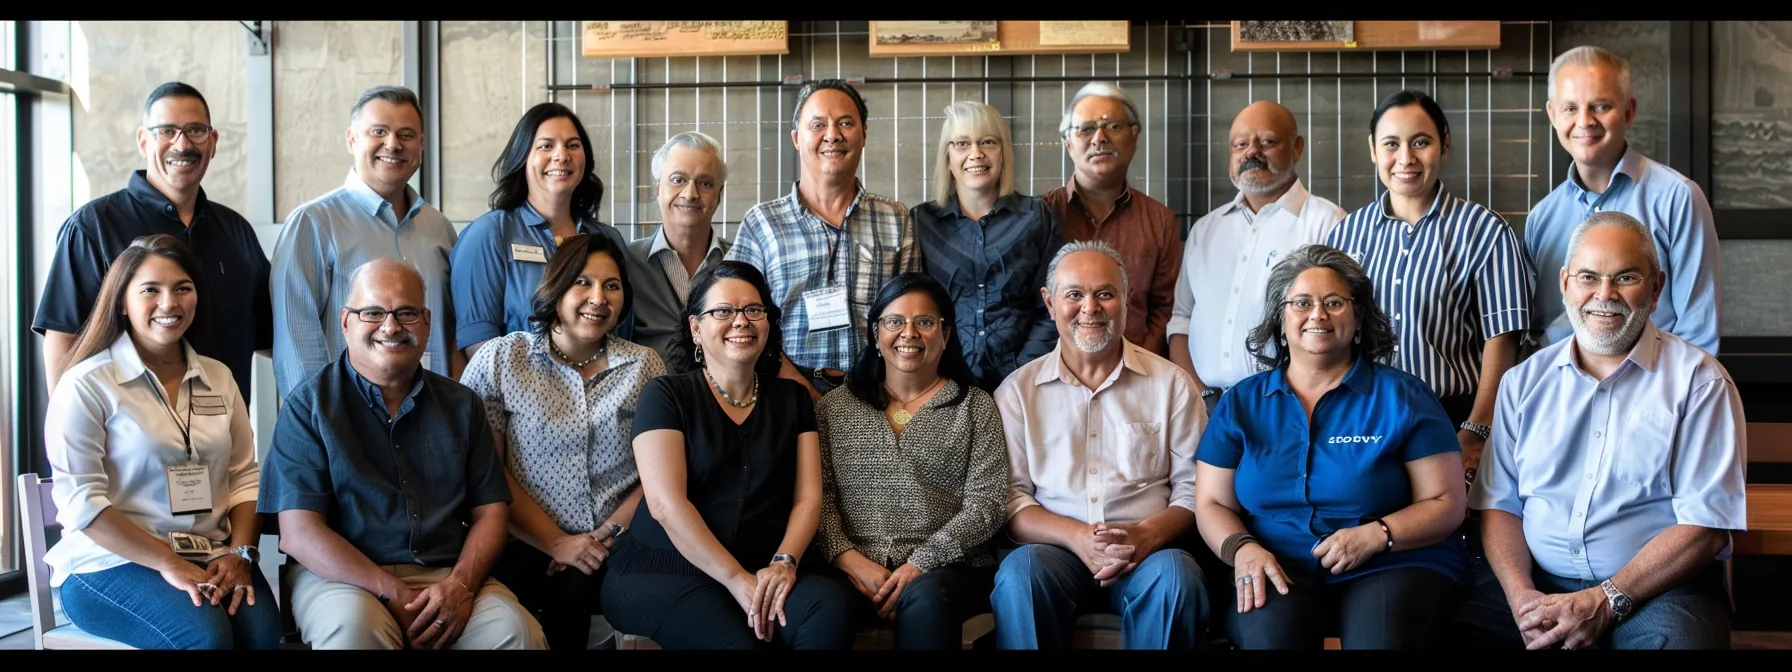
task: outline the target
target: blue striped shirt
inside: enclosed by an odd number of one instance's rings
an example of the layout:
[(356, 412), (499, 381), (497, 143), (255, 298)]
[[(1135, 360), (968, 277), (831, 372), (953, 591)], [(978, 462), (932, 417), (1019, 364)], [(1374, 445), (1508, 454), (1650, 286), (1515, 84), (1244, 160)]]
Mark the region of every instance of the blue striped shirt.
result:
[(1484, 340), (1529, 327), (1534, 274), (1517, 235), (1501, 217), (1482, 206), (1454, 197), (1440, 183), (1435, 201), (1414, 226), (1393, 217), (1386, 191), (1377, 201), (1352, 213), (1329, 235), (1328, 244), (1347, 253), (1363, 265), (1373, 284), (1378, 304), (1388, 316), (1398, 341), (1391, 364), (1423, 380), (1439, 398), (1474, 394), (1479, 383)]
[[(767, 298), (782, 310), (781, 326), (784, 352), (794, 364), (805, 368), (850, 371), (865, 334), (867, 310), (886, 281), (903, 272), (924, 270), (909, 209), (896, 200), (868, 193), (860, 183), (857, 196), (846, 211), (840, 228), (832, 226), (801, 203), (795, 183), (787, 196), (755, 205), (745, 216), (727, 259), (742, 261), (758, 268), (765, 276), (773, 296)], [(847, 288), (851, 326), (810, 334), (804, 292), (832, 286)]]

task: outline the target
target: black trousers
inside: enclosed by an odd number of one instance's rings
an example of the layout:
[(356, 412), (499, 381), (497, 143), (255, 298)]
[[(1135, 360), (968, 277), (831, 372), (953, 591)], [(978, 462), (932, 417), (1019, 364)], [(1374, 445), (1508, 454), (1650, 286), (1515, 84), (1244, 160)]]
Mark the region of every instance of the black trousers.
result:
[(1323, 641), (1335, 620), (1343, 649), (1420, 649), (1433, 647), (1452, 622), (1458, 608), (1459, 584), (1440, 572), (1418, 567), (1404, 567), (1379, 571), (1338, 584), (1317, 584), (1311, 581), (1291, 586), (1289, 595), (1282, 595), (1270, 585), (1265, 604), (1240, 615), (1232, 605), (1226, 619), (1229, 636), (1240, 649), (1323, 649)]
[[(727, 588), (705, 574), (607, 573), (602, 594), (606, 619), (620, 632), (647, 637), (666, 650), (749, 650), (768, 646), (756, 638), (745, 614)], [(851, 649), (855, 634), (854, 611), (850, 600), (857, 592), (821, 573), (803, 567), (784, 604), (787, 625), (774, 626), (774, 640), (791, 649)]]
[[(960, 563), (925, 572), (905, 586), (898, 599), (893, 622), (888, 622), (894, 631), (894, 648), (898, 650), (957, 650), (962, 648), (962, 623), (976, 615), (990, 612), (990, 595), (994, 587), (995, 566), (976, 568)], [(849, 577), (841, 570), (830, 565), (818, 565), (817, 573), (825, 574), (847, 588), (859, 625), (881, 621), (871, 600), (853, 588)]]
[(577, 568), (568, 567), (549, 577), (547, 571), (551, 557), (523, 541), (514, 538), (507, 544), (491, 575), (513, 591), (521, 604), (533, 614), (541, 625), (550, 650), (584, 650), (588, 648), (591, 616), (600, 612), (600, 588), (607, 564), (592, 575), (586, 575)]

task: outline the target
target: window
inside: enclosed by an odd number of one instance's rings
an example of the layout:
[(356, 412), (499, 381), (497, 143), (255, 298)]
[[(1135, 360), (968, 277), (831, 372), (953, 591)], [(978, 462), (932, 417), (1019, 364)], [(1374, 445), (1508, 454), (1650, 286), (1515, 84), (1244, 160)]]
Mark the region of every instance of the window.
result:
[[(17, 148), (19, 144), (16, 119), (17, 102), (13, 93), (0, 93), (0, 163), (0, 261), (9, 268), (16, 257), (17, 244), (18, 204)], [(0, 481), (0, 575), (18, 569), (19, 540), (13, 477), (21, 470), (14, 464), (13, 421), (10, 413), (0, 413), (0, 476), (5, 476)], [(12, 408), (16, 392), (12, 383), (15, 373), (14, 362), (19, 361), (19, 345), (11, 334), (17, 334), (23, 308), (17, 305), (17, 292), (9, 291), (0, 294), (0, 333), (9, 334), (0, 345), (0, 382), (0, 408)], [(11, 33), (13, 22), (4, 22), (0, 35), (0, 53), (6, 54), (0, 65), (11, 65)]]

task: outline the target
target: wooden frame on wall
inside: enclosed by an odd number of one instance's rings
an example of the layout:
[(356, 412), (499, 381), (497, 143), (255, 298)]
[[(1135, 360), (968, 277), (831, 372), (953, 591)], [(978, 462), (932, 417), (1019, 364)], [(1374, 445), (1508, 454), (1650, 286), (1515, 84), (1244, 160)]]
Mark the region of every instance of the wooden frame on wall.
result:
[(1274, 52), (1279, 51), (1377, 51), (1381, 50), (1496, 49), (1500, 47), (1501, 23), (1497, 21), (1354, 21), (1354, 41), (1246, 41), (1242, 39), (1242, 21), (1231, 21), (1231, 48), (1233, 52), (1250, 51)]
[[(1075, 22), (997, 21), (997, 40), (989, 43), (947, 43), (879, 44), (877, 38), (879, 21), (870, 21), (869, 56), (876, 57), (998, 55), (1036, 55), (1124, 53), (1131, 50), (1129, 21), (1079, 21)], [(1082, 33), (1090, 36), (1090, 41), (1082, 43), (1056, 44), (1042, 44), (1042, 33), (1049, 34), (1060, 28), (1065, 28), (1064, 33)]]
[(785, 55), (789, 53), (789, 36), (788, 21), (580, 21), (580, 51), (584, 58), (655, 58), (664, 57)]

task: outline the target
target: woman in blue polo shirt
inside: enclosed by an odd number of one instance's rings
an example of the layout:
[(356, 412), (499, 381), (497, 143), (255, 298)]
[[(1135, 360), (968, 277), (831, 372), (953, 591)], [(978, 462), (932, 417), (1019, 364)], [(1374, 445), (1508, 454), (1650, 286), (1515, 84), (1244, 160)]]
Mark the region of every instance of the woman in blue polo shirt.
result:
[(1204, 541), (1235, 571), (1236, 613), (1227, 619), (1230, 638), (1242, 649), (1320, 648), (1334, 624), (1346, 649), (1421, 648), (1430, 645), (1455, 608), (1457, 591), (1467, 580), (1466, 554), (1460, 536), (1451, 534), (1464, 519), (1466, 496), (1459, 446), (1445, 410), (1422, 381), (1385, 363), (1395, 344), (1389, 321), (1376, 302), (1366, 271), (1345, 253), (1323, 245), (1307, 245), (1284, 258), (1271, 273), (1265, 297), (1265, 320), (1250, 333), (1246, 347), (1271, 370), (1248, 377), (1220, 399), (1197, 451), (1197, 521)]

